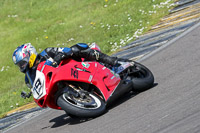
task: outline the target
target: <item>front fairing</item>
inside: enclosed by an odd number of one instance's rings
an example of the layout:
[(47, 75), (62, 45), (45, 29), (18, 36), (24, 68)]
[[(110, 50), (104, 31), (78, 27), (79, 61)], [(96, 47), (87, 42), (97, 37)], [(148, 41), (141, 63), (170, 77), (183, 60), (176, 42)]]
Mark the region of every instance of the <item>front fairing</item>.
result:
[(121, 80), (118, 74), (114, 73), (113, 71), (109, 69), (97, 62), (71, 62), (67, 65), (61, 66), (58, 70), (56, 76), (53, 80), (55, 85), (56, 81), (57, 82), (65, 80), (69, 81), (73, 81), (82, 82), (95, 85), (100, 91), (101, 92), (103, 96), (105, 101), (107, 101), (107, 100), (113, 92)]
[[(71, 60), (66, 63), (59, 65), (61, 66), (54, 68), (56, 67), (49, 66), (44, 64), (44, 62), (39, 64), (37, 69), (35, 81), (34, 81), (33, 85), (37, 87), (35, 89), (34, 91), (34, 86), (32, 90), (35, 94), (34, 98), (37, 104), (42, 107), (46, 107), (47, 106), (51, 108), (58, 109), (60, 108), (56, 105), (55, 99), (55, 95), (58, 89), (57, 87), (57, 83), (61, 81), (69, 81), (82, 82), (90, 84), (92, 84), (98, 88), (102, 94), (102, 97), (103, 95), (105, 101), (107, 101), (109, 97), (110, 97), (117, 87), (121, 80), (118, 74), (116, 74), (111, 70), (109, 69), (97, 62), (77, 62), (73, 60)], [(37, 86), (39, 89), (41, 85), (45, 87), (39, 90), (38, 90)], [(42, 82), (41, 78), (46, 80)]]
[(118, 74), (117, 74), (111, 70), (100, 64), (98, 64), (98, 70), (97, 68), (96, 73), (92, 81), (92, 85), (93, 84), (98, 88), (99, 88), (102, 93), (104, 97), (105, 101), (107, 101), (109, 97), (110, 97), (117, 87), (121, 80)]

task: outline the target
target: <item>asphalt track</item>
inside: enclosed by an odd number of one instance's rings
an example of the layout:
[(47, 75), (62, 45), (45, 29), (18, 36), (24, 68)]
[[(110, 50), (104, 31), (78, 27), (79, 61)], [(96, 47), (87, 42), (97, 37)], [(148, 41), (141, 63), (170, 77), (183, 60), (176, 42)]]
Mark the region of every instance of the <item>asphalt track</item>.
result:
[(186, 133), (196, 133), (200, 132), (200, 25), (198, 27), (181, 38), (180, 38), (172, 44), (142, 61), (142, 64), (146, 65), (153, 73), (155, 77), (155, 83), (158, 83), (154, 87), (146, 91), (136, 95), (134, 94), (128, 94), (119, 100), (103, 115), (94, 119), (73, 119), (68, 117), (63, 111), (51, 110), (45, 110), (42, 114), (7, 131), (10, 133), (37, 133), (35, 132), (44, 133), (66, 133), (70, 132), (77, 133), (117, 133)]

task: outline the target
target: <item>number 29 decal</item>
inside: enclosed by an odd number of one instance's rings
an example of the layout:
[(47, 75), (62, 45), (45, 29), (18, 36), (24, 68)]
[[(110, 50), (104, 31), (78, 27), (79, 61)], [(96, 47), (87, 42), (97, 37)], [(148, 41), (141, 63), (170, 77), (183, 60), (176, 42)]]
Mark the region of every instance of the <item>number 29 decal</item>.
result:
[(34, 87), (30, 90), (32, 90), (33, 96), (35, 99), (39, 99), (45, 95), (46, 95), (45, 81), (45, 77), (43, 73), (39, 71), (36, 72), (36, 76), (33, 86)]
[(39, 95), (40, 95), (41, 88), (42, 86), (40, 79), (36, 79), (38, 80), (35, 82), (33, 90)]

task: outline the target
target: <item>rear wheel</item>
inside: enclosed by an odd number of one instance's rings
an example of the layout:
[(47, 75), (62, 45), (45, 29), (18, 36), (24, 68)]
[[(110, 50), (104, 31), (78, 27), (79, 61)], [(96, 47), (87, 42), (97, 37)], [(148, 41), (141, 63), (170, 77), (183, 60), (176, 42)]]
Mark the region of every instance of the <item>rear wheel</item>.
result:
[(105, 103), (100, 97), (95, 94), (85, 91), (81, 90), (77, 90), (80, 88), (76, 88), (77, 93), (75, 94), (70, 93), (68, 92), (64, 92), (58, 97), (57, 104), (59, 106), (68, 114), (74, 117), (74, 116), (79, 117), (96, 117), (104, 113), (105, 109)]
[(144, 91), (152, 87), (154, 83), (154, 77), (152, 73), (148, 68), (141, 64), (136, 62), (134, 62), (134, 66), (129, 70), (132, 71), (133, 71), (129, 76), (133, 82), (133, 89), (137, 91)]

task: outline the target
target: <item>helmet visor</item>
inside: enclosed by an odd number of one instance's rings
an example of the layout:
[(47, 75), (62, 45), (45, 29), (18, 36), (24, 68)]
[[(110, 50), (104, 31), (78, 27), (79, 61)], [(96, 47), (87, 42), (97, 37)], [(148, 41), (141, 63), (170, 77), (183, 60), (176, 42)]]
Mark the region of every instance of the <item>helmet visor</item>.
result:
[(28, 61), (24, 60), (19, 61), (16, 65), (21, 69), (19, 70), (23, 72), (26, 68), (28, 65)]

